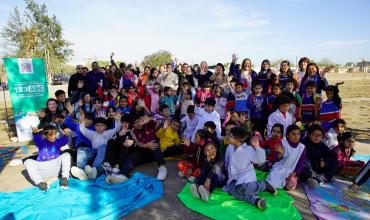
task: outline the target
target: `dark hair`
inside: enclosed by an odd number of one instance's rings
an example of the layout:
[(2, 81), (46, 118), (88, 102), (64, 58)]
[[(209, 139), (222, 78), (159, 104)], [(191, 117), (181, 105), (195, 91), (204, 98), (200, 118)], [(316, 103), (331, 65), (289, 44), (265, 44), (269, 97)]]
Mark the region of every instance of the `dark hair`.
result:
[(165, 104), (163, 104), (159, 106), (158, 110), (159, 112), (163, 112), (164, 109), (169, 109), (169, 106)]
[(293, 84), (295, 88), (297, 83), (296, 80), (292, 78), (288, 78), (285, 82), (285, 85), (289, 83), (293, 83)]
[(284, 126), (280, 123), (276, 123), (272, 126), (271, 131), (276, 127), (280, 129), (282, 136), (284, 132)]
[(213, 108), (216, 104), (216, 102), (214, 98), (209, 97), (209, 98), (206, 99), (204, 103), (204, 105), (213, 106)]
[(55, 93), (55, 97), (58, 97), (63, 94), (66, 94), (65, 91), (61, 90), (57, 90)]
[(288, 66), (289, 67), (288, 72), (287, 72), (289, 77), (293, 77), (293, 73), (290, 67), (290, 62), (287, 60), (283, 60), (282, 62), (281, 60), (280, 67), (280, 74), (282, 72), (282, 68), (281, 67), (283, 63), (286, 63)]
[(97, 97), (94, 98), (92, 102), (94, 104), (98, 101), (101, 103), (103, 103), (102, 97), (101, 99), (98, 95)]
[(94, 113), (90, 112), (86, 112), (85, 115), (85, 119), (92, 120), (94, 119)]
[(293, 124), (291, 125), (290, 125), (287, 127), (286, 134), (287, 135), (293, 131), (296, 130), (300, 131), (300, 129), (297, 125)]
[(272, 88), (277, 87), (281, 90), (281, 84), (280, 83), (276, 83), (272, 85)]
[(307, 62), (308, 65), (310, 63), (310, 59), (306, 57), (302, 57), (302, 59), (301, 57), (298, 63), (299, 70), (302, 70), (301, 65), (303, 62)]
[(235, 138), (239, 140), (241, 142), (245, 142), (248, 138), (249, 134), (247, 130), (241, 127), (233, 127), (230, 131), (231, 135)]
[(212, 121), (206, 121), (208, 122), (204, 123), (204, 127), (205, 127), (215, 130), (216, 128), (216, 124)]
[(94, 125), (97, 125), (99, 123), (103, 124), (107, 126), (107, 122), (105, 118), (102, 117), (98, 117), (94, 119)]
[(165, 92), (163, 93), (167, 93), (170, 89), (173, 89), (171, 87), (167, 86), (165, 86), (163, 91)]
[(211, 83), (208, 81), (207, 81), (203, 83), (202, 88), (211, 88)]
[(238, 82), (234, 85), (236, 86), (234, 87), (239, 86), (243, 87), (243, 83), (242, 82)]
[(290, 104), (291, 102), (291, 100), (289, 99), (290, 98), (284, 95), (281, 95), (277, 97), (275, 101), (276, 108), (277, 107), (278, 107), (284, 104)]
[[(261, 69), (260, 70), (262, 73), (263, 69), (263, 63), (267, 63), (270, 67), (271, 66), (270, 61), (268, 59), (264, 59), (261, 64)], [(269, 70), (268, 68), (267, 71)]]
[(195, 106), (193, 105), (189, 105), (187, 108), (187, 113), (195, 113)]
[[(338, 134), (337, 138), (338, 140), (339, 146), (342, 152), (346, 151), (345, 150), (344, 142), (347, 140), (352, 138), (355, 139), (355, 137), (352, 132), (346, 131), (348, 132), (345, 132)], [(352, 157), (355, 153), (356, 151), (352, 148), (350, 152), (350, 157)]]
[(320, 126), (316, 124), (313, 124), (307, 128), (307, 131), (309, 135), (313, 133), (313, 132), (318, 130), (319, 131), (322, 133), (323, 133), (323, 131), (321, 127), (322, 126)]
[(131, 123), (132, 121), (132, 120), (129, 114), (125, 113), (121, 116), (121, 124), (123, 122), (127, 122)]
[(150, 73), (148, 78), (150, 79), (148, 80), (154, 80), (155, 79), (154, 76), (154, 72), (158, 69), (154, 68), (151, 68)]
[(338, 86), (333, 85), (329, 85), (329, 86), (325, 88), (326, 93), (328, 91), (332, 91), (333, 93), (333, 100), (335, 104), (338, 108), (342, 108), (340, 107), (342, 103), (341, 99), (339, 95), (339, 90)]
[(224, 73), (225, 70), (224, 65), (221, 63), (217, 63), (216, 66), (220, 66), (222, 69)]
[(306, 83), (306, 88), (309, 87), (316, 87), (316, 85), (314, 81), (310, 81)]
[(346, 123), (344, 119), (337, 119), (332, 123), (332, 127), (334, 128), (338, 126), (340, 124), (342, 124), (346, 125)]
[(225, 126), (226, 127), (230, 125), (234, 125), (237, 126), (238, 125), (235, 121), (231, 121), (231, 120), (227, 122)]
[(257, 80), (257, 81), (254, 82), (252, 86), (252, 90), (253, 89), (257, 86), (259, 86), (263, 88), (263, 86), (262, 82), (261, 82)]
[(53, 132), (51, 131), (57, 132), (57, 128), (55, 126), (48, 124), (49, 125), (45, 125), (42, 130), (42, 135), (46, 136), (49, 132)]

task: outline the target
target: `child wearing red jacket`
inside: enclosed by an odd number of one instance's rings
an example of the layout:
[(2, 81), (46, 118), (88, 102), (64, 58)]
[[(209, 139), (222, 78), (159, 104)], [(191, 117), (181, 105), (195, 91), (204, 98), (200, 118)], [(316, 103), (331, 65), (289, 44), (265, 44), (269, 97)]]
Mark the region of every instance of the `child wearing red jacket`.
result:
[(266, 153), (266, 163), (260, 169), (264, 171), (268, 171), (272, 168), (273, 164), (281, 159), (284, 152), (284, 149), (281, 143), (283, 135), (284, 130), (284, 126), (279, 123), (275, 123), (277, 124), (274, 124), (271, 130), (271, 137), (267, 139), (264, 143), (261, 144), (261, 147), (265, 149)]
[(187, 157), (187, 159), (186, 160), (182, 160), (177, 163), (177, 166), (179, 170), (179, 173), (178, 173), (180, 177), (185, 177), (192, 181), (196, 178), (200, 176), (200, 168), (202, 167), (204, 159), (203, 150), (204, 146), (208, 143), (211, 142), (211, 138), (209, 137), (209, 133), (203, 129), (199, 129), (195, 134), (195, 138), (194, 143), (189, 140), (191, 139), (184, 138), (183, 141), (184, 149), (184, 153)]

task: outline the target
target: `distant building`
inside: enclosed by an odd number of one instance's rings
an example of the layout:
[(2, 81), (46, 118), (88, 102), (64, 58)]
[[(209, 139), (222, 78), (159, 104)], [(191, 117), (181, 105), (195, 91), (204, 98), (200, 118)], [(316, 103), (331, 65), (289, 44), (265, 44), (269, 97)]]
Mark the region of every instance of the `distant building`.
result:
[(370, 61), (366, 61), (364, 60), (362, 61), (357, 63), (358, 68), (359, 66), (359, 71), (362, 72), (368, 72), (368, 71), (370, 68)]

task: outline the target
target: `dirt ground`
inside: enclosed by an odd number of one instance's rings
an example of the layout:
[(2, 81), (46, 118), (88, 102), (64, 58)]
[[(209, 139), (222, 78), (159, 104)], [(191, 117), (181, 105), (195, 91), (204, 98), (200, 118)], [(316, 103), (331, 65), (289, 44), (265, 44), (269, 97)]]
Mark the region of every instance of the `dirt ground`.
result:
[[(328, 79), (330, 84), (334, 84), (335, 82), (344, 81), (344, 85), (340, 85), (340, 94), (343, 100), (343, 106), (342, 116), (347, 122), (349, 129), (356, 133), (357, 139), (357, 144), (356, 149), (358, 154), (370, 154), (370, 73), (365, 79), (363, 74), (329, 74)], [(165, 195), (160, 199), (144, 207), (129, 214), (125, 219), (147, 219), (149, 215), (153, 219), (208, 219), (188, 209), (178, 200), (176, 195), (180, 192), (185, 183), (184, 181), (177, 177), (176, 166), (174, 161), (169, 161), (167, 164), (169, 172), (169, 176), (164, 183)], [(11, 167), (8, 165), (0, 172), (0, 191), (7, 192), (17, 191), (26, 188), (33, 186), (27, 179), (27, 175), (23, 166)], [(0, 103), (0, 145), (17, 146), (28, 144), (26, 143), (10, 143), (6, 129), (11, 128), (10, 137), (15, 136), (14, 126), (6, 127), (5, 106), (2, 90), (1, 92)], [(295, 200), (294, 204), (302, 215), (303, 219), (315, 219), (309, 208), (309, 203), (305, 194), (301, 186), (295, 191), (290, 193)], [(155, 166), (150, 164), (139, 167), (137, 170), (148, 175), (155, 175), (156, 171)], [(51, 97), (57, 89), (62, 89), (66, 90), (66, 85), (60, 86), (49, 86), (49, 91)], [(7, 101), (8, 116), (12, 114), (9, 93), (5, 93), (5, 97)], [(11, 115), (10, 120), (14, 121)]]

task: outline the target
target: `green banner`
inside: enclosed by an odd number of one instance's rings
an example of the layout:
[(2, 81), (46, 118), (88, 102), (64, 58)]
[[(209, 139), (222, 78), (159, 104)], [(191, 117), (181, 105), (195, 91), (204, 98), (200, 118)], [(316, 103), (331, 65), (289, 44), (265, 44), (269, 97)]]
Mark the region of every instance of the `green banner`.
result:
[(45, 70), (44, 59), (38, 58), (3, 58), (7, 75), (9, 90), (16, 122), (17, 132), (19, 141), (28, 140), (32, 139), (31, 127), (34, 123), (30, 125), (30, 119), (34, 122), (37, 117), (35, 113), (41, 108), (45, 108), (46, 102), (48, 98), (48, 87)]

